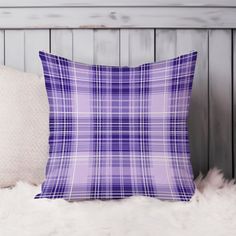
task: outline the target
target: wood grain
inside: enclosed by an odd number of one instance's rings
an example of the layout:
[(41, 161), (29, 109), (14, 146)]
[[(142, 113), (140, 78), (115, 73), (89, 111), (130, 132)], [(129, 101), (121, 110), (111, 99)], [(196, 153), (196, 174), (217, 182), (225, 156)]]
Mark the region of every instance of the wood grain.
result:
[(40, 49), (41, 50), (49, 51), (49, 30), (5, 30), (5, 64), (19, 70), (40, 74), (42, 74), (42, 69), (40, 60), (38, 54)]
[(94, 31), (91, 29), (77, 29), (73, 30), (73, 60), (78, 61), (84, 63), (88, 63), (93, 64), (94, 60)]
[(210, 167), (216, 166), (222, 169), (227, 177), (232, 177), (232, 69), (232, 65), (231, 30), (211, 30), (209, 36), (209, 99), (210, 104), (209, 109), (210, 128), (209, 133), (210, 137), (209, 148), (209, 161)]
[(139, 7), (135, 8), (125, 7), (67, 7), (56, 7), (58, 8), (51, 7), (49, 8), (0, 8), (0, 28), (10, 28), (14, 29), (19, 28), (82, 28), (236, 28), (236, 8), (224, 7), (199, 7), (195, 8), (179, 7)]
[(140, 0), (135, 1), (131, 0), (118, 0), (120, 1), (114, 0), (77, 0), (73, 1), (61, 0), (49, 0), (45, 1), (37, 0), (1, 0), (0, 7), (41, 7), (56, 6), (60, 7), (77, 6), (92, 6), (90, 7), (99, 6), (131, 6), (135, 7), (140, 6), (187, 6), (185, 7), (192, 6), (198, 6), (196, 7), (203, 6), (201, 7), (208, 6), (219, 6), (236, 7), (236, 2), (233, 0), (197, 0), (199, 1), (193, 0), (144, 0), (146, 1)]
[(137, 66), (138, 65), (149, 62), (153, 62), (154, 60), (155, 53), (154, 46), (154, 30), (152, 29), (123, 29), (120, 33), (120, 43), (121, 47), (120, 54), (120, 59), (121, 65)]
[(157, 29), (156, 32), (156, 61), (163, 60), (175, 57), (177, 52), (177, 31), (175, 30), (171, 30), (167, 29), (161, 30)]
[(191, 154), (191, 159), (195, 176), (196, 176), (201, 172), (204, 174), (206, 174), (208, 170), (208, 145), (209, 147), (208, 138), (208, 30), (177, 30), (177, 54), (179, 55), (187, 53), (195, 49), (198, 53), (198, 57), (196, 65), (193, 85), (190, 105), (189, 118), (189, 131)]
[(25, 70), (25, 43), (24, 41), (25, 37), (24, 33), (25, 34), (24, 30), (6, 30), (5, 33), (5, 65), (10, 66), (16, 69), (23, 71)]
[(119, 30), (95, 30), (94, 33), (94, 60), (95, 64), (115, 65), (119, 65)]
[(38, 55), (40, 50), (43, 51), (49, 52), (49, 45), (50, 47), (49, 38), (49, 30), (26, 30), (25, 33), (25, 46), (24, 44), (25, 50), (25, 60), (24, 58), (25, 64), (25, 71), (42, 75), (43, 74), (42, 67), (40, 59)]
[(73, 58), (73, 39), (72, 30), (65, 30), (59, 29), (61, 30), (54, 29), (52, 30), (51, 31), (51, 52), (55, 54), (66, 58), (71, 59)]

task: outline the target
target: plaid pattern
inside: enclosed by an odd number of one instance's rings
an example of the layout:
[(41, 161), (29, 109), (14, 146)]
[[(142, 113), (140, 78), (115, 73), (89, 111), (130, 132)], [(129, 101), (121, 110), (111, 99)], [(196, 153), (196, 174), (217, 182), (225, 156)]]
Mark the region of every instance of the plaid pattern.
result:
[(190, 160), (187, 120), (189, 101), (191, 91), (197, 53), (193, 52), (176, 58), (155, 63), (144, 64), (137, 67), (119, 67), (99, 65), (88, 65), (75, 62), (40, 51), (40, 56), (43, 66), (50, 109), (50, 119), (49, 158), (46, 170), (46, 179), (42, 186), (42, 193), (35, 198), (62, 198), (70, 200), (81, 199), (118, 199), (130, 196), (137, 195), (156, 197), (161, 199), (178, 200), (188, 201), (194, 193), (194, 187), (192, 171)]

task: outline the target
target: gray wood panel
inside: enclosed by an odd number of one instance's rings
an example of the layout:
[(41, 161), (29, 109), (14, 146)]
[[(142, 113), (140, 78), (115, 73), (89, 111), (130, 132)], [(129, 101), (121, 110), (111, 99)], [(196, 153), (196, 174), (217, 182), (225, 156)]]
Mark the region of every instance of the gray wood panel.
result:
[(187, 6), (185, 7), (193, 6), (202, 7), (207, 6), (205, 7), (214, 6), (235, 7), (236, 5), (235, 0), (197, 0), (199, 1), (193, 0), (144, 0), (146, 1), (140, 0), (118, 0), (120, 1), (114, 0), (78, 0), (74, 1), (62, 0), (49, 0), (45, 1), (37, 0), (1, 0), (0, 7), (46, 7), (57, 6), (61, 7), (76, 6), (89, 6), (93, 7), (100, 6), (131, 6), (135, 7), (140, 6)]
[(73, 39), (72, 30), (66, 30), (68, 29), (63, 30), (59, 29), (54, 29), (52, 30), (51, 31), (51, 52), (58, 55), (66, 58), (71, 59), (73, 58)]
[(75, 60), (84, 63), (91, 63), (91, 65), (94, 61), (94, 30), (90, 29), (75, 29), (77, 30), (73, 30), (73, 60)]
[(95, 30), (94, 33), (94, 62), (97, 64), (115, 65), (119, 65), (119, 30)]
[(24, 47), (25, 47), (24, 51), (25, 55), (25, 61), (24, 59), (25, 65), (25, 71), (33, 73), (42, 74), (43, 75), (41, 62), (39, 56), (39, 51), (42, 50), (48, 52), (49, 52), (49, 45), (50, 47), (49, 38), (49, 30), (26, 30), (25, 33)]
[(24, 55), (25, 57), (24, 50), (24, 30), (6, 30), (5, 33), (5, 64), (19, 70), (24, 71), (25, 69), (25, 62)]
[(188, 52), (192, 50), (198, 51), (198, 58), (196, 68), (192, 94), (191, 98), (189, 118), (190, 148), (191, 146), (191, 159), (195, 176), (199, 175), (199, 171), (206, 173), (208, 169), (208, 30), (156, 30), (156, 60), (161, 60), (171, 58)]
[(42, 68), (40, 60), (38, 54), (39, 50), (44, 50), (49, 51), (49, 30), (5, 30), (5, 64), (12, 67), (23, 71), (32, 72), (39, 74), (42, 74)]
[(155, 52), (154, 47), (155, 49), (154, 38), (154, 30), (152, 29), (122, 29), (120, 32), (120, 44), (121, 48), (120, 53), (120, 61), (121, 65), (137, 66), (137, 65), (149, 62), (153, 62), (154, 60)]
[(4, 45), (4, 40), (5, 42), (4, 37), (4, 30), (0, 30), (0, 65), (3, 65), (5, 63), (4, 56), (5, 52)]
[(227, 177), (232, 177), (232, 69), (232, 53), (231, 30), (211, 30), (209, 34), (209, 105), (209, 117), (210, 121), (209, 126), (210, 130), (209, 131), (210, 138), (209, 147), (209, 161), (210, 167), (216, 166), (222, 169)]
[(177, 30), (177, 53), (178, 55), (186, 53), (195, 49), (198, 53), (198, 57), (196, 65), (194, 80), (193, 85), (190, 105), (189, 118), (189, 130), (191, 153), (191, 159), (195, 176), (199, 175), (199, 171), (206, 174), (208, 167), (208, 145), (209, 147), (208, 138), (208, 30)]
[(50, 7), (48, 8), (0, 8), (0, 28), (16, 29), (17, 28), (41, 28), (39, 29), (46, 28), (236, 28), (236, 7), (232, 8), (228, 7), (214, 7), (216, 8), (208, 7), (201, 8), (199, 7), (194, 8), (180, 7), (139, 7), (135, 8), (127, 7), (67, 7), (56, 7), (58, 8)]
[(176, 56), (177, 46), (177, 31), (175, 30), (166, 29), (162, 30), (157, 29), (156, 32), (156, 59), (157, 61), (175, 57)]
[(51, 30), (51, 52), (66, 58), (71, 59), (82, 62), (83, 63), (93, 63), (94, 53), (94, 30), (90, 29), (62, 29), (64, 30), (58, 29), (55, 29)]

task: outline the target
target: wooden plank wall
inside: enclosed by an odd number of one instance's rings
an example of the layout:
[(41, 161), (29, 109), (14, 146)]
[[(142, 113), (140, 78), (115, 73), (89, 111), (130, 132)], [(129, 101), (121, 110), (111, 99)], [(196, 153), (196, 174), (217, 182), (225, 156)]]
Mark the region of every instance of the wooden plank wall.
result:
[(194, 170), (195, 176), (200, 172), (206, 173), (209, 168), (216, 166), (222, 169), (227, 177), (232, 177), (236, 171), (236, 160), (235, 156), (236, 138), (232, 128), (236, 128), (236, 81), (235, 83), (236, 76), (234, 72), (236, 69), (236, 30), (228, 29), (152, 29), (38, 29), (13, 29), (0, 30), (0, 63), (25, 71), (42, 74), (41, 66), (38, 56), (38, 50), (45, 50), (72, 59), (87, 63), (91, 63), (115, 65), (128, 65), (132, 66), (147, 62), (165, 59), (194, 50), (199, 51), (190, 109), (189, 122), (192, 162)]

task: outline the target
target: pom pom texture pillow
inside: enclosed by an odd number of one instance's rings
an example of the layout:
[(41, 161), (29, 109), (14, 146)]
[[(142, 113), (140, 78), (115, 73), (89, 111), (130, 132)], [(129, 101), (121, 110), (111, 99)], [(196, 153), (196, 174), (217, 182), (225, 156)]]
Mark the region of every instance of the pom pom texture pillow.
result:
[(42, 192), (35, 198), (62, 198), (70, 200), (83, 199), (118, 199), (135, 195), (155, 197), (162, 199), (188, 201), (194, 192), (192, 169), (190, 162), (189, 143), (187, 126), (188, 108), (194, 74), (197, 53), (193, 52), (169, 60), (153, 63), (144, 64), (136, 67), (120, 67), (100, 65), (89, 65), (76, 62), (40, 51), (40, 56), (43, 65), (50, 110), (50, 119), (49, 158), (46, 170), (46, 179), (42, 186)]
[(22, 72), (5, 66), (0, 66), (0, 187), (5, 187), (14, 186), (17, 181), (23, 181), (38, 185), (42, 183), (44, 179), (44, 171), (48, 155), (48, 138), (49, 132), (48, 128), (49, 110), (45, 86), (44, 79), (34, 74)]

